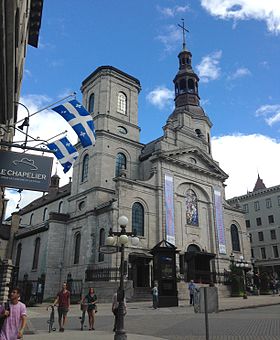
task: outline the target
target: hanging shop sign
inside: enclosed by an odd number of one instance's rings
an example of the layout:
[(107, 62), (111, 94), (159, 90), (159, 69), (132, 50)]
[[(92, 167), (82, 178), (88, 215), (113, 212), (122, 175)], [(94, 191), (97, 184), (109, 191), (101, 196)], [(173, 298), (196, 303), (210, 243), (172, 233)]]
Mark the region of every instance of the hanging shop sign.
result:
[(40, 156), (31, 154), (13, 152), (11, 151), (0, 150), (0, 186), (5, 187), (24, 189), (28, 190), (41, 191), (43, 192), (48, 191), (50, 182), (53, 158), (51, 157)]

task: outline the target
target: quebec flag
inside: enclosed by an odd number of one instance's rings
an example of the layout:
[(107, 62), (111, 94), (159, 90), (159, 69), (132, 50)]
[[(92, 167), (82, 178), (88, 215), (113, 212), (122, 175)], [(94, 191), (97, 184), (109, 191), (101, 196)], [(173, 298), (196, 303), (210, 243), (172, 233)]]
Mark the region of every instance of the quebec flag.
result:
[(68, 172), (70, 169), (73, 163), (78, 156), (78, 153), (76, 149), (70, 142), (67, 138), (68, 137), (64, 137), (60, 139), (51, 143), (47, 144), (47, 146), (50, 150), (54, 151), (54, 154), (63, 167), (64, 169), (63, 168), (64, 173)]
[(61, 115), (72, 127), (75, 131), (83, 147), (87, 147), (91, 145), (95, 145), (95, 135), (94, 124), (91, 116), (87, 110), (76, 100), (71, 100), (71, 101), (53, 108), (52, 109)]

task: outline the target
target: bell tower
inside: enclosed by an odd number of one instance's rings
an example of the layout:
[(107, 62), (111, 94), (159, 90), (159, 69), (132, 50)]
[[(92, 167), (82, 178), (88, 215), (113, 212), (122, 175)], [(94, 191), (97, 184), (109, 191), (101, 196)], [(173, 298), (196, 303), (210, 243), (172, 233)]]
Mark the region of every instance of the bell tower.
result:
[(183, 46), (182, 51), (178, 54), (179, 62), (179, 70), (175, 77), (173, 81), (175, 86), (175, 106), (180, 107), (188, 105), (199, 105), (198, 85), (199, 79), (195, 72), (193, 71), (192, 66), (192, 56), (191, 52), (187, 50), (186, 45), (185, 36), (185, 32), (189, 32), (184, 26), (184, 20), (183, 19), (183, 24), (178, 26), (182, 28), (183, 34)]

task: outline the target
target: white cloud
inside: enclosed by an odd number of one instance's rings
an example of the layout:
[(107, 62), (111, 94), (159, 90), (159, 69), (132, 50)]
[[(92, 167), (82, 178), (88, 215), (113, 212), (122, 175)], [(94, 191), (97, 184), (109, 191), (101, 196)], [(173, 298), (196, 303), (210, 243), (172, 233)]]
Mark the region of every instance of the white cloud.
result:
[(258, 173), (263, 180), (266, 187), (268, 187), (280, 184), (280, 157), (276, 157), (274, 156), (280, 154), (280, 143), (269, 137), (257, 134), (245, 135), (238, 134), (236, 135), (229, 135), (212, 138), (212, 148), (213, 158), (218, 161), (221, 168), (229, 175), (229, 179), (226, 180), (226, 198), (230, 198), (241, 195), (246, 194), (247, 190), (252, 191), (256, 182)]
[(251, 73), (249, 69), (245, 68), (238, 68), (234, 73), (228, 76), (228, 80), (233, 80), (241, 78), (247, 76), (251, 75)]
[(222, 51), (220, 50), (212, 53), (202, 58), (202, 61), (196, 66), (201, 82), (207, 83), (211, 80), (215, 80), (219, 78), (221, 73), (221, 70), (219, 66), (220, 59), (222, 55)]
[(178, 42), (182, 40), (182, 34), (176, 25), (170, 25), (165, 28), (166, 33), (164, 34), (162, 34), (156, 37), (156, 39), (163, 43), (165, 52), (167, 52), (168, 53), (173, 51), (178, 46)]
[(175, 6), (171, 8), (172, 7), (163, 7), (157, 6), (158, 11), (166, 17), (173, 17), (177, 15), (177, 14), (181, 14), (186, 12), (190, 9), (188, 5), (184, 6)]
[(164, 86), (158, 86), (147, 95), (146, 98), (149, 102), (160, 109), (162, 109), (165, 107), (171, 108), (169, 107), (172, 105), (174, 97), (174, 92)]
[(270, 126), (271, 126), (279, 122), (280, 122), (280, 105), (278, 104), (274, 105), (264, 105), (257, 109), (256, 114), (257, 118), (259, 116), (263, 116), (265, 120), (266, 123)]
[[(47, 140), (64, 131), (68, 130), (67, 136), (73, 145), (78, 141), (75, 133), (65, 120), (55, 112), (49, 109), (50, 110), (45, 110), (31, 117), (30, 118), (29, 135), (35, 138), (40, 137), (37, 141), (29, 142), (28, 146), (34, 146), (40, 143), (40, 140)], [(29, 95), (20, 98), (20, 103), (24, 104), (29, 110), (31, 114), (36, 112), (45, 107), (53, 102), (52, 99), (44, 95)], [(9, 216), (11, 212), (15, 210), (17, 203), (19, 199), (19, 195), (16, 190), (7, 190), (6, 195), (10, 200), (8, 203), (6, 216)], [(58, 164), (56, 159), (54, 159), (53, 166), (53, 174), (57, 169), (57, 174), (61, 177), (60, 184), (63, 185), (69, 182), (69, 177), (73, 173), (70, 171), (66, 174), (63, 173), (62, 166)], [(22, 199), (20, 203), (20, 208), (24, 207), (27, 204), (41, 195), (42, 193), (24, 190), (22, 193)], [(23, 106), (19, 105), (18, 108), (18, 121), (27, 116), (27, 111)], [(21, 143), (25, 140), (25, 136), (17, 130), (13, 141)], [(13, 148), (13, 151), (18, 152), (22, 152), (22, 150), (18, 148)], [(38, 152), (32, 151), (28, 151), (28, 153), (33, 153), (38, 154)], [(54, 157), (50, 154), (46, 153), (43, 155), (47, 156)], [(53, 139), (53, 140), (61, 138), (62, 135)], [(27, 131), (25, 127), (23, 131)], [(17, 126), (21, 124), (20, 122)]]
[(265, 21), (267, 26), (268, 31), (273, 33), (277, 35), (280, 33), (280, 1), (276, 0), (265, 0), (267, 1), (259, 0), (201, 0), (201, 4), (211, 15), (216, 16), (222, 19), (232, 19), (236, 21), (241, 20), (247, 20), (252, 19)]

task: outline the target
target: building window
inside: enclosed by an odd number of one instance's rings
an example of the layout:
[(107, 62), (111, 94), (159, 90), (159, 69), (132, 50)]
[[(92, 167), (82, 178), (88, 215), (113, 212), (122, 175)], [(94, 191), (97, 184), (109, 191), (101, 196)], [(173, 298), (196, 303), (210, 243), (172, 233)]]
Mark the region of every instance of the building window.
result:
[(58, 213), (61, 213), (62, 212), (63, 202), (62, 200), (59, 204), (58, 209)]
[(256, 218), (256, 222), (257, 226), (261, 226), (262, 224), (261, 217), (257, 217), (259, 218)]
[(270, 198), (269, 198), (267, 199), (266, 200), (266, 208), (271, 208), (272, 207), (272, 203)]
[(258, 232), (258, 237), (259, 241), (264, 241), (264, 237), (263, 232)]
[(88, 172), (89, 160), (89, 156), (90, 155), (86, 154), (83, 159), (82, 168), (82, 182), (85, 182), (88, 178)]
[(274, 258), (279, 258), (278, 246), (276, 244), (275, 246), (274, 244), (273, 249)]
[(244, 212), (247, 213), (249, 212), (249, 209), (248, 204), (244, 204), (243, 207)]
[(115, 173), (115, 177), (121, 176), (120, 175), (122, 169), (126, 169), (127, 165), (126, 156), (122, 153), (118, 153), (116, 157), (116, 162)]
[(81, 236), (80, 232), (79, 232), (75, 234), (74, 241), (74, 262), (72, 263), (77, 264), (79, 263), (80, 251), (81, 240)]
[(265, 248), (261, 248), (261, 255), (262, 259), (266, 259), (266, 249)]
[(20, 266), (20, 262), (22, 249), (22, 245), (20, 242), (17, 247), (16, 258), (15, 262), (15, 266), (18, 267)]
[(274, 222), (274, 216), (273, 215), (269, 215), (268, 218), (268, 220), (269, 224), (275, 223)]
[(140, 236), (144, 236), (144, 210), (143, 205), (137, 202), (133, 204), (132, 209), (132, 231), (136, 231), (137, 235)]
[[(101, 247), (105, 245), (105, 231), (103, 227), (101, 230), (100, 228), (99, 239), (99, 247)], [(99, 251), (99, 256), (98, 261), (100, 262), (104, 261), (104, 253), (100, 252)]]
[(231, 233), (232, 249), (234, 251), (240, 251), (240, 247), (239, 236), (238, 229), (236, 225), (232, 224), (231, 227)]
[(251, 244), (252, 242), (252, 235), (253, 234), (249, 233), (249, 238)]
[(251, 257), (254, 258), (254, 249), (251, 248)]
[(196, 194), (193, 190), (189, 189), (190, 190), (187, 190), (185, 199), (186, 207), (186, 223), (190, 225), (198, 225), (198, 211), (197, 198)]
[(88, 107), (89, 113), (94, 113), (94, 96), (93, 92), (90, 96), (89, 100), (89, 104)]
[(39, 255), (40, 249), (40, 238), (36, 238), (35, 243), (33, 259), (32, 270), (34, 270), (38, 268)]
[(32, 213), (30, 216), (30, 220), (29, 224), (32, 225), (33, 219), (34, 214)]
[(276, 234), (276, 230), (270, 230), (271, 240), (276, 240), (277, 239)]
[(261, 210), (260, 209), (259, 201), (255, 201), (257, 202), (254, 202), (254, 205), (255, 211)]
[(181, 79), (179, 85), (180, 90), (180, 94), (183, 93), (187, 92), (186, 91), (186, 80), (185, 79)]
[(195, 88), (194, 81), (193, 79), (188, 79), (188, 92), (192, 92), (191, 93), (195, 92)]
[(246, 220), (245, 222), (246, 224), (246, 228), (250, 228), (250, 220)]
[(127, 99), (125, 94), (121, 92), (119, 92), (118, 96), (117, 111), (123, 114), (126, 114), (127, 104)]
[(43, 221), (47, 220), (47, 216), (48, 210), (46, 207), (43, 212)]

